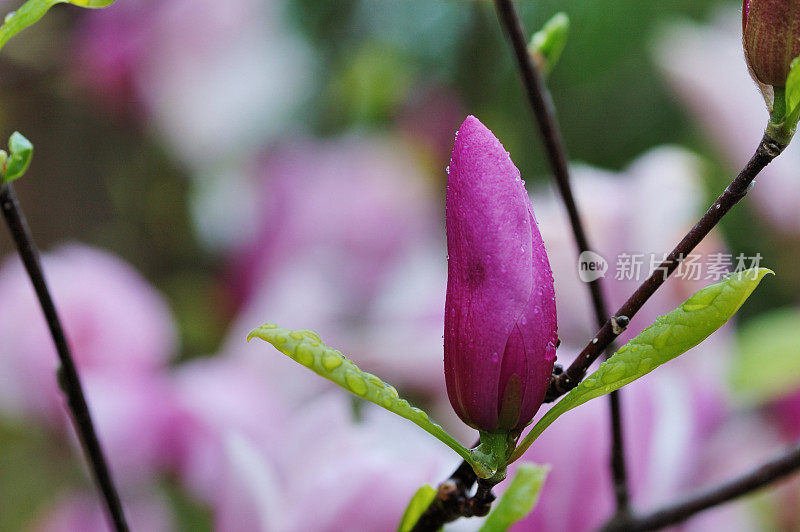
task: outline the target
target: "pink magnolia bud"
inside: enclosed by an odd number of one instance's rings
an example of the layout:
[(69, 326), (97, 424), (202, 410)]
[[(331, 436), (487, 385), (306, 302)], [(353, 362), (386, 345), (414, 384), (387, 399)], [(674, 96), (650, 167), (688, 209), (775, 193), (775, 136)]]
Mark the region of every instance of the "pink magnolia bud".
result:
[(791, 63), (800, 53), (800, 0), (743, 0), (743, 41), (746, 60), (753, 76), (757, 82), (771, 86), (785, 86)]
[(446, 223), (449, 260), (445, 313), (444, 366), (448, 394), (454, 410), (465, 423), (481, 431), (518, 430), (528, 424), (541, 405), (554, 364), (557, 338), (554, 282), (549, 262), (520, 173), (497, 138), (475, 117), (469, 116), (458, 130), (450, 164), (446, 200)]

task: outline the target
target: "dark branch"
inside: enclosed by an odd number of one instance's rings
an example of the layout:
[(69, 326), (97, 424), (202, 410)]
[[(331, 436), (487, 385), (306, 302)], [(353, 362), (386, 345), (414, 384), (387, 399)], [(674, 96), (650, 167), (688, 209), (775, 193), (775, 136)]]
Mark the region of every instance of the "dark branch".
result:
[[(535, 117), (553, 176), (568, 215), (576, 246), (578, 255), (591, 249), (580, 213), (576, 204), (570, 182), (567, 153), (556, 117), (556, 111), (548, 89), (540, 72), (536, 67), (528, 50), (524, 31), (521, 20), (512, 0), (496, 0), (498, 16), (506, 32), (520, 72), (528, 101)], [(621, 398), (618, 391), (610, 393), (610, 404), (612, 436), (612, 446), (611, 467), (617, 506), (619, 512), (625, 512), (629, 504), (629, 500), (624, 452), (623, 426), (621, 416)], [(608, 308), (603, 295), (600, 277), (586, 284), (590, 293), (594, 314), (599, 328), (609, 319)], [(556, 397), (547, 397), (552, 400)]]
[(568, 369), (551, 381), (551, 395), (560, 396), (573, 388), (583, 379), (588, 368), (622, 331), (618, 327), (616, 332), (611, 320), (624, 316), (626, 320), (632, 319), (635, 315), (680, 264), (709, 233), (729, 210), (747, 195), (750, 185), (761, 170), (783, 151), (784, 147), (765, 134), (755, 153), (745, 167), (710, 207), (702, 217), (677, 245), (664, 260), (617, 311), (612, 319), (606, 322), (599, 331), (578, 356)]
[(96, 483), (105, 502), (110, 520), (116, 532), (127, 532), (128, 528), (117, 491), (112, 480), (111, 475), (96, 434), (74, 362), (39, 261), (39, 254), (11, 184), (4, 184), (0, 189), (0, 206), (23, 263), (36, 293), (57, 351), (60, 364), (57, 374), (59, 384), (66, 397), (69, 410)]
[(691, 495), (682, 500), (647, 514), (626, 519), (614, 520), (605, 527), (604, 531), (644, 531), (661, 529), (684, 521), (702, 511), (731, 501), (798, 472), (800, 468), (800, 443), (782, 455), (737, 478)]
[(488, 514), (495, 497), (492, 492), (493, 485), (483, 480), (478, 480), (478, 487), (474, 496), (470, 497), (469, 492), (478, 478), (469, 464), (462, 462), (449, 478), (438, 486), (437, 496), (415, 525), (411, 532), (427, 532), (440, 530), (445, 524), (461, 517), (482, 516)]

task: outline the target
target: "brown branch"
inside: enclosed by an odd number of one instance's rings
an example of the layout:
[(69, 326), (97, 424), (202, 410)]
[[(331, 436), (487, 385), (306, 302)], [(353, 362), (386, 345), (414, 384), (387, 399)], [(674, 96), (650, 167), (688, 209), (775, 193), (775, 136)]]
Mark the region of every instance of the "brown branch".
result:
[(604, 325), (578, 356), (568, 369), (551, 381), (551, 393), (556, 396), (562, 395), (576, 386), (583, 378), (588, 368), (622, 331), (619, 327), (614, 327), (612, 321), (623, 319), (627, 324), (680, 264), (718, 223), (726, 213), (746, 195), (752, 182), (761, 170), (786, 148), (765, 134), (755, 153), (744, 168), (710, 207), (702, 217), (669, 254), (665, 259)]
[(0, 187), (0, 206), (11, 234), (35, 291), (54, 342), (60, 363), (57, 373), (58, 382), (67, 400), (67, 405), (95, 481), (105, 503), (109, 519), (116, 532), (127, 532), (128, 528), (119, 497), (97, 436), (73, 358), (41, 267), (38, 250), (33, 239), (11, 184), (5, 184)]
[(624, 519), (613, 520), (604, 527), (603, 531), (643, 531), (656, 530), (682, 522), (702, 511), (731, 501), (741, 496), (751, 493), (772, 483), (796, 473), (800, 470), (800, 444), (797, 444), (782, 455), (767, 462), (737, 478), (688, 496), (682, 500), (641, 516), (634, 516)]

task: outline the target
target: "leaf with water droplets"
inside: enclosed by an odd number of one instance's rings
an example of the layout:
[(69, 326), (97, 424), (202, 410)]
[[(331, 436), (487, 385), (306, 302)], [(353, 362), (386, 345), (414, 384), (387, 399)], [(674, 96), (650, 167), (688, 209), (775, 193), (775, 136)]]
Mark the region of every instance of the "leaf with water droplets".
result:
[(701, 289), (680, 306), (666, 315), (658, 317), (654, 323), (620, 349), (545, 414), (521, 442), (511, 457), (512, 462), (520, 457), (542, 432), (562, 414), (590, 400), (614, 391), (652, 371), (657, 367), (675, 358), (697, 345), (728, 321), (756, 288), (764, 276), (774, 272), (765, 268), (757, 268), (732, 274), (720, 282)]
[(374, 403), (414, 423), (447, 445), (476, 468), (482, 468), (483, 464), (476, 462), (468, 450), (459, 443), (440, 426), (430, 420), (426, 412), (409, 404), (406, 400), (399, 397), (395, 388), (374, 375), (363, 371), (340, 352), (326, 346), (316, 332), (308, 330), (291, 331), (269, 323), (254, 329), (246, 339), (259, 338), (271, 344), (282, 353), (321, 376), (333, 382), (359, 397)]
[(537, 502), (550, 467), (526, 463), (519, 466), (515, 475), (508, 488), (487, 518), (479, 532), (506, 532), (513, 524), (527, 516), (533, 509)]

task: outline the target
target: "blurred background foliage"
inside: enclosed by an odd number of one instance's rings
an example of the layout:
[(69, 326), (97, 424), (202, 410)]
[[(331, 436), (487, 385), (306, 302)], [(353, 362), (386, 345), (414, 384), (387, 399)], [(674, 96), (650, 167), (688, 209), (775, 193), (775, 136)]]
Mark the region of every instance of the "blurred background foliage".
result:
[[(178, 322), (182, 360), (216, 352), (236, 305), (222, 286), (226, 268), (225, 259), (205, 246), (194, 230), (188, 205), (192, 190), (191, 171), (164, 145), (145, 117), (134, 107), (120, 111), (92, 97), (70, 70), (71, 47), (79, 21), (95, 14), (57, 5), (41, 22), (10, 42), (0, 56), (0, 139), (18, 129), (37, 146), (33, 166), (16, 188), (38, 242), (44, 250), (64, 240), (78, 240), (112, 251), (127, 260), (165, 294)], [(393, 131), (414, 102), (443, 87), (453, 92), (464, 111), (445, 127), (454, 132), (464, 114), (477, 114), (502, 139), (531, 188), (546, 182), (548, 170), (509, 51), (490, 1), (297, 0), (286, 3), (286, 20), (309, 45), (317, 65), (309, 93), (292, 125), (292, 131), (324, 137), (347, 131)], [(528, 33), (538, 29), (557, 11), (567, 12), (571, 22), (570, 37), (559, 64), (548, 80), (571, 159), (617, 171), (656, 144), (677, 143), (696, 151), (707, 160), (707, 192), (716, 195), (735, 170), (712, 146), (668, 88), (653, 63), (651, 47), (659, 28), (679, 18), (705, 22), (721, 5), (740, 6), (740, 0), (541, 0), (518, 2)], [(800, 250), (797, 240), (769, 230), (745, 201), (721, 224), (731, 253), (753, 255), (759, 251), (779, 274), (755, 293), (740, 316), (744, 321), (766, 310), (797, 302)], [(0, 487), (13, 482), (15, 492), (0, 488), (0, 530), (16, 530), (15, 509), (37, 499), (44, 506), (49, 500), (36, 490), (45, 480), (30, 477), (33, 473), (68, 483), (78, 475), (74, 464), (47, 461), (47, 468), (26, 468), (48, 445), (45, 437), (28, 429), (0, 425)], [(192, 530), (208, 516), (168, 485), (163, 486)], [(429, 164), (444, 185), (446, 160), (438, 150), (430, 150)], [(0, 255), (11, 252), (10, 240), (0, 237)], [(9, 11), (17, 5), (5, 0), (1, 5)], [(117, 0), (117, 5), (138, 0)]]

